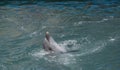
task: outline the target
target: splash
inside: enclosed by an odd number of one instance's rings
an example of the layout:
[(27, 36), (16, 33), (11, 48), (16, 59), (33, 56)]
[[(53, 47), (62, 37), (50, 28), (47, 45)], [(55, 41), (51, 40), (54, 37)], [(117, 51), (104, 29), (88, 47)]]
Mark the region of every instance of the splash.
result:
[(66, 40), (58, 44), (61, 46), (65, 48), (69, 51), (80, 49), (80, 44), (78, 44), (77, 40)]
[[(52, 63), (53, 62), (57, 63), (58, 64), (67, 65), (76, 63), (76, 60), (73, 54), (69, 53), (57, 54), (59, 53), (50, 53), (43, 50), (40, 50), (40, 51), (32, 53), (32, 56), (36, 57), (36, 59), (39, 59), (37, 60), (42, 59), (43, 59), (47, 61)], [(73, 45), (74, 43), (74, 45), (78, 42), (75, 40), (67, 40), (69, 41), (64, 41), (58, 45), (61, 45), (59, 46), (66, 47), (68, 44), (71, 45), (69, 44)]]
[(75, 52), (77, 53), (73, 53), (71, 52), (61, 54), (49, 53), (43, 50), (37, 51), (39, 52), (35, 52), (31, 55), (34, 57), (39, 60), (42, 59), (43, 59), (49, 62), (53, 63), (54, 61), (54, 63), (59, 64), (66, 65), (67, 66), (68, 65), (77, 63), (76, 58), (76, 57), (80, 57), (95, 53), (99, 52), (100, 51), (106, 46), (106, 42), (104, 41), (97, 41), (93, 43), (89, 39), (85, 38), (87, 41), (87, 42), (81, 44), (76, 40), (67, 40), (60, 43), (58, 44), (63, 47), (64, 47), (68, 50), (73, 50), (77, 49), (80, 50)]
[(66, 49), (70, 51), (75, 50), (77, 50), (75, 54), (74, 53), (74, 57), (77, 56), (84, 56), (95, 53), (99, 52), (107, 45), (107, 41), (103, 40), (97, 41), (93, 41), (87, 37), (84, 37), (83, 39), (82, 37), (80, 41), (74, 40), (67, 40), (60, 43), (60, 46), (62, 46), (66, 48)]
[(71, 64), (76, 63), (76, 60), (73, 54), (68, 53), (60, 54), (49, 53), (43, 50), (41, 50), (38, 52), (32, 53), (32, 56), (36, 58), (36, 60), (44, 59), (45, 60), (52, 63), (53, 62), (57, 64), (67, 65)]
[(43, 50), (40, 50), (40, 51), (32, 53), (32, 56), (34, 56), (38, 58), (42, 58), (46, 55), (49, 54), (49, 53)]
[(89, 42), (81, 44), (80, 48), (80, 52), (74, 55), (77, 56), (85, 56), (91, 54), (97, 53), (101, 51), (102, 51), (103, 48), (107, 45), (107, 41), (103, 41), (99, 40), (101, 41), (97, 41), (91, 42), (93, 41), (88, 40)]

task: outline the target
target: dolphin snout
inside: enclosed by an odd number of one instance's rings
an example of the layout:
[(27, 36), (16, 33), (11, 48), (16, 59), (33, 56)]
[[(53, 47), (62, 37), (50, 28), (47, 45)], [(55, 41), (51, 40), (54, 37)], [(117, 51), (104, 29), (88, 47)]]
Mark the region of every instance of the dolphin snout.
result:
[(46, 32), (46, 38), (49, 42), (50, 37), (49, 32)]

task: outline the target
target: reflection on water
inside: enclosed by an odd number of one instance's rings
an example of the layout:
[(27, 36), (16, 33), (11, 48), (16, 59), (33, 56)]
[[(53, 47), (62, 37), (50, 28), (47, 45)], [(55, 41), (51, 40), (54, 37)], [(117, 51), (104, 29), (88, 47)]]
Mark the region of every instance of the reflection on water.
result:
[[(105, 4), (97, 4), (86, 2), (50, 2), (48, 3), (40, 2), (34, 5), (28, 5), (14, 6), (10, 5), (2, 6), (0, 8), (0, 57), (0, 69), (3, 70), (57, 70), (109, 70), (119, 70), (119, 68), (120, 60), (119, 62), (120, 56), (119, 51), (120, 51), (119, 47), (120, 35), (120, 8), (119, 4), (115, 3)], [(42, 44), (44, 37), (46, 31), (49, 31), (53, 37), (57, 42), (60, 46), (65, 47), (70, 52), (62, 54), (47, 54), (47, 52), (43, 51)]]

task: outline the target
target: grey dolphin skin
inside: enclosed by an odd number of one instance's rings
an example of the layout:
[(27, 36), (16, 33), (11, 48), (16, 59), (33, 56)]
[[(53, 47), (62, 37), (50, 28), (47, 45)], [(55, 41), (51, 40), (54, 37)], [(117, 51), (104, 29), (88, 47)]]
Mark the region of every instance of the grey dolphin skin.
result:
[(43, 42), (43, 47), (45, 51), (50, 52), (58, 53), (62, 53), (66, 52), (66, 49), (58, 45), (55, 41), (50, 35), (49, 32), (46, 32), (44, 41)]

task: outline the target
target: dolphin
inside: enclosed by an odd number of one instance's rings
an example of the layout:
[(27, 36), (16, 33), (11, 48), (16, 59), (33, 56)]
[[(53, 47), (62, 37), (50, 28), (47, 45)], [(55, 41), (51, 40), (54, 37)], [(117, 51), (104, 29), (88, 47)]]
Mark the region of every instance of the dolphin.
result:
[(54, 39), (53, 40), (52, 36), (50, 36), (49, 32), (46, 32), (44, 41), (43, 42), (43, 47), (45, 51), (49, 52), (58, 53), (62, 53), (67, 52), (66, 49), (58, 45)]

